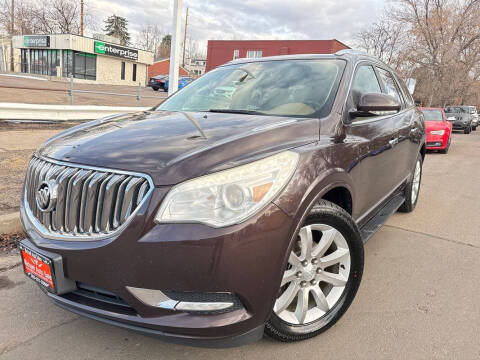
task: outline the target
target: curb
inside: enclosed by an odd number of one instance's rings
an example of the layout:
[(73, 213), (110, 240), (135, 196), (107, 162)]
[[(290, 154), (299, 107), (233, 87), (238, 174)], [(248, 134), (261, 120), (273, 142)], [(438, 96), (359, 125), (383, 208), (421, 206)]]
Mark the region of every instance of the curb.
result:
[(19, 212), (14, 212), (16, 213), (12, 213), (0, 216), (0, 234), (10, 234), (17, 233), (23, 231)]

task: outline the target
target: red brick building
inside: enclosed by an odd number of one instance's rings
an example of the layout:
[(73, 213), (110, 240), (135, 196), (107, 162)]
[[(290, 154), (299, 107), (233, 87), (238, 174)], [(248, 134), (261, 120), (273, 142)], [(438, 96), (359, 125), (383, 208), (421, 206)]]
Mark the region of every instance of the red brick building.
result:
[(208, 40), (206, 72), (218, 66), (237, 58), (274, 56), (277, 55), (323, 53), (334, 53), (343, 49), (349, 49), (349, 47), (336, 39), (331, 40)]
[[(168, 75), (169, 73), (170, 62), (169, 58), (165, 58), (155, 62), (151, 65), (148, 68), (148, 79), (149, 79), (154, 76), (161, 75)], [(182, 67), (180, 65), (179, 70), (179, 76), (188, 76), (188, 71)]]

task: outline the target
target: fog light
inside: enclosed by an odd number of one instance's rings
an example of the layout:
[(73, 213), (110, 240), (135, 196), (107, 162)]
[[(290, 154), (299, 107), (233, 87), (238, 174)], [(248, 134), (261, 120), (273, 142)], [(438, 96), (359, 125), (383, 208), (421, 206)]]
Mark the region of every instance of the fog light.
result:
[[(233, 295), (226, 293), (198, 294), (202, 296), (202, 301), (183, 301), (179, 298), (173, 299), (160, 290), (149, 289), (130, 287), (126, 286), (127, 290), (141, 302), (149, 306), (165, 309), (192, 312), (212, 312), (226, 310), (234, 307)], [(209, 297), (216, 300), (220, 299), (223, 301), (207, 301)], [(175, 293), (182, 297), (182, 293)], [(190, 296), (189, 293), (183, 293), (187, 296)]]
[(201, 312), (209, 311), (213, 311), (224, 310), (229, 308), (233, 306), (233, 302), (177, 302), (179, 303), (175, 306), (175, 310), (188, 311), (203, 311)]

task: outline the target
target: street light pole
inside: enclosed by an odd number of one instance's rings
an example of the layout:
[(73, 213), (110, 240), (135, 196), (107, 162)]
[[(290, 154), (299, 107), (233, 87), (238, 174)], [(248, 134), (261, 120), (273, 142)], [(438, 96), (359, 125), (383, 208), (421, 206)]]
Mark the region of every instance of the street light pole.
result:
[(11, 0), (11, 28), (10, 30), (11, 34), (11, 38), (10, 57), (10, 67), (12, 72), (14, 72), (14, 50), (13, 46), (14, 26), (14, 10), (15, 4), (14, 0)]
[(174, 0), (173, 25), (173, 32), (171, 42), (170, 61), (168, 93), (169, 96), (176, 92), (178, 89), (179, 61), (180, 50), (181, 28), (181, 18), (182, 0)]
[(186, 45), (187, 36), (188, 20), (188, 14), (189, 10), (188, 6), (186, 10), (185, 25), (184, 35), (183, 46), (183, 50), (182, 63), (182, 67), (186, 66), (185, 65), (185, 61)]

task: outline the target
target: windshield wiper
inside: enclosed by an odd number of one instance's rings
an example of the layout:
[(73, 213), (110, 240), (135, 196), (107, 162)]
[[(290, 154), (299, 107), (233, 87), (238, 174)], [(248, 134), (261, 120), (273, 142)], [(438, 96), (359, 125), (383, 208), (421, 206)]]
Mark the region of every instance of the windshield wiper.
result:
[(267, 114), (262, 112), (251, 110), (247, 110), (229, 109), (210, 109), (209, 112), (226, 113), (240, 114), (259, 115), (265, 115)]

